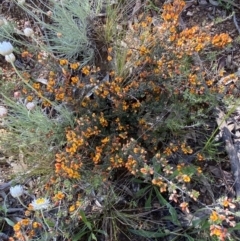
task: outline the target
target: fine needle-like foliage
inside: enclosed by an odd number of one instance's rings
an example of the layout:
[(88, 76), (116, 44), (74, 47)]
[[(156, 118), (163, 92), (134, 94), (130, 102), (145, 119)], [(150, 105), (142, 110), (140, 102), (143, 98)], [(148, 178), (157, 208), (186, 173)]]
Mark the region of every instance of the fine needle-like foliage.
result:
[(101, 11), (103, 6), (103, 0), (98, 0), (93, 3), (90, 1), (56, 1), (50, 0), (48, 1), (42, 1), (27, 3), (23, 5), (21, 3), (19, 6), (36, 21), (38, 27), (41, 31), (41, 38), (38, 38), (37, 43), (43, 49), (55, 55), (59, 58), (65, 57), (70, 60), (80, 57), (83, 65), (92, 60), (95, 49), (94, 42), (91, 38), (91, 33), (92, 29), (91, 23)]
[(63, 107), (59, 107), (58, 115), (54, 120), (48, 118), (46, 112), (43, 112), (41, 108), (36, 107), (31, 111), (24, 106), (24, 104), (20, 102), (16, 103), (4, 96), (3, 95), (5, 105), (8, 109), (8, 115), (4, 122), (4, 126), (7, 126), (6, 130), (3, 134), (2, 138), (2, 148), (6, 155), (13, 156), (17, 159), (20, 154), (24, 155), (23, 159), (28, 168), (28, 174), (31, 175), (34, 173), (51, 173), (51, 169), (49, 169), (48, 165), (53, 162), (54, 154), (54, 150), (59, 150), (65, 142), (64, 133), (64, 129), (68, 126), (74, 125), (71, 114)]

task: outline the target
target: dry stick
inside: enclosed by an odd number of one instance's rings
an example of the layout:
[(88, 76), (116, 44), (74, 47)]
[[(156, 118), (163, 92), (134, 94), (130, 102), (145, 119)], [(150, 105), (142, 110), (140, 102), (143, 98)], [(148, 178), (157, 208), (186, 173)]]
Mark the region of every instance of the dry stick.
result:
[(0, 191), (4, 191), (5, 189), (9, 189), (11, 187), (12, 183), (12, 181), (7, 182), (9, 183), (4, 183), (0, 184)]
[(227, 127), (223, 127), (223, 132), (222, 137), (225, 143), (226, 150), (228, 154), (231, 164), (231, 168), (234, 178), (234, 185), (236, 193), (236, 197), (239, 198), (240, 196), (240, 164), (236, 149), (235, 148), (231, 137), (231, 133)]
[(25, 209), (26, 208), (8, 208), (6, 211), (6, 213), (10, 214), (11, 213), (23, 212)]
[(239, 35), (240, 33), (240, 28), (237, 22), (236, 15), (234, 12), (233, 17), (233, 21), (235, 25), (235, 27), (237, 28)]

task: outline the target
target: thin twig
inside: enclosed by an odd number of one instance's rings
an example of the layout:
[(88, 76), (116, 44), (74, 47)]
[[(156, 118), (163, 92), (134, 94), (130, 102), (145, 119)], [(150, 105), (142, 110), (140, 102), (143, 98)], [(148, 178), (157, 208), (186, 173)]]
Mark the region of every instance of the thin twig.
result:
[(239, 35), (240, 33), (240, 28), (237, 22), (236, 15), (234, 11), (233, 17), (233, 21), (235, 25), (235, 27), (237, 28)]
[(19, 212), (23, 212), (24, 210), (24, 208), (8, 208), (6, 211), (8, 214), (13, 213)]
[(240, 196), (240, 165), (238, 156), (235, 148), (231, 137), (231, 133), (227, 127), (224, 127), (223, 129), (223, 133), (222, 137), (225, 142), (226, 150), (228, 154), (230, 160), (232, 172), (234, 177), (234, 181), (235, 181), (234, 185), (236, 193), (236, 197), (239, 198)]
[(11, 187), (12, 183), (12, 181), (7, 182), (9, 183), (4, 183), (0, 184), (0, 190), (5, 190)]

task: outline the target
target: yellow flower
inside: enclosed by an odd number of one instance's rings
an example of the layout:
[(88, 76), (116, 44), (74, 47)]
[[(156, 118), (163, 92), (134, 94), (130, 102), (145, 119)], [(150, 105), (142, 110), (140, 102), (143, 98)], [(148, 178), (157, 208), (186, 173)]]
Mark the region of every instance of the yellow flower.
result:
[(160, 192), (165, 192), (167, 189), (167, 184), (162, 181), (162, 178), (158, 177), (160, 178), (156, 178), (152, 179), (152, 184), (160, 187)]
[(77, 62), (75, 63), (70, 64), (70, 68), (74, 70), (75, 70), (81, 65)]
[(220, 222), (225, 219), (225, 216), (223, 215), (219, 215), (216, 211), (212, 211), (212, 214), (210, 216), (210, 221), (215, 222), (219, 222), (220, 220)]
[(63, 192), (58, 192), (55, 196), (56, 199), (61, 200), (65, 197), (65, 194), (61, 193)]
[(28, 235), (30, 239), (34, 238), (32, 237), (35, 236), (35, 231), (34, 230), (30, 230), (29, 234)]
[(109, 141), (109, 137), (107, 137), (103, 139), (100, 141), (104, 144), (108, 143)]
[(21, 228), (21, 224), (19, 222), (13, 226), (14, 231), (16, 232), (20, 231)]
[(189, 213), (188, 204), (187, 202), (184, 202), (180, 204), (180, 206), (183, 212), (184, 211), (185, 213), (185, 210), (188, 214)]
[(56, 74), (52, 71), (49, 72), (49, 77), (54, 77), (55, 75)]
[(220, 33), (222, 34), (216, 35), (212, 38), (212, 44), (217, 47), (223, 47), (229, 43), (233, 41), (232, 40), (231, 38), (228, 34), (224, 33)]
[(59, 62), (61, 66), (66, 65), (68, 64), (68, 60), (64, 59), (61, 59)]
[(191, 178), (187, 175), (183, 175), (182, 177), (184, 182), (190, 182), (191, 180)]
[(203, 155), (200, 153), (198, 153), (197, 156), (197, 160), (199, 161), (203, 161), (204, 159)]
[(104, 127), (108, 126), (108, 122), (107, 121), (104, 117), (104, 115), (102, 112), (100, 113), (101, 115), (99, 118), (100, 124)]
[(144, 55), (150, 53), (150, 52), (145, 46), (141, 46), (139, 49), (140, 55)]
[(228, 207), (229, 205), (229, 201), (226, 199), (225, 199), (222, 204), (224, 207)]
[(79, 77), (78, 76), (75, 76), (71, 77), (71, 80), (73, 84), (75, 84), (79, 81)]
[(107, 57), (108, 62), (109, 61), (113, 60), (112, 59), (112, 58), (109, 54)]
[(58, 100), (59, 101), (64, 99), (65, 94), (63, 93), (57, 93), (56, 96), (56, 100)]
[(81, 206), (81, 202), (80, 201), (76, 201), (76, 207), (80, 207)]
[(90, 67), (88, 66), (84, 66), (81, 71), (82, 73), (88, 76), (90, 73)]
[(199, 167), (198, 166), (197, 171), (200, 175), (202, 172), (202, 171), (201, 167)]
[(30, 216), (31, 214), (32, 213), (28, 210), (26, 210), (24, 214), (26, 215), (24, 216)]
[(22, 225), (25, 226), (29, 225), (30, 222), (29, 219), (22, 219), (21, 222)]
[(140, 171), (142, 174), (147, 175), (148, 174), (148, 170), (145, 168), (141, 168)]
[(232, 208), (233, 210), (235, 207), (235, 203), (234, 205), (231, 201), (233, 200), (227, 198), (227, 197), (223, 200), (222, 205), (227, 208), (228, 207)]
[(22, 57), (25, 58), (29, 56), (29, 52), (27, 51), (23, 51), (21, 54)]
[(33, 211), (34, 209), (33, 210), (33, 205), (30, 203), (28, 207), (28, 211)]
[(172, 150), (168, 147), (167, 146), (163, 153), (167, 156), (170, 156), (172, 154)]
[(211, 231), (210, 235), (212, 236), (213, 235), (220, 236), (222, 232), (222, 228), (220, 226), (216, 225), (211, 225), (210, 229)]
[(177, 169), (180, 173), (185, 164), (183, 163), (177, 165)]
[(27, 101), (30, 102), (33, 100), (33, 96), (27, 96)]
[(215, 212), (214, 210), (210, 216), (210, 220), (214, 222), (218, 220), (219, 220), (219, 216), (216, 211)]
[(51, 105), (48, 101), (44, 100), (43, 102), (43, 106), (46, 107), (50, 107)]
[(38, 222), (33, 222), (32, 227), (35, 229), (41, 226)]
[(33, 86), (34, 89), (39, 90), (40, 88), (40, 83), (34, 83)]
[(69, 208), (69, 211), (72, 212), (75, 210), (75, 205), (71, 205)]
[(215, 235), (219, 237), (219, 240), (224, 241), (227, 235), (227, 231), (226, 229), (221, 227), (222, 226), (216, 225), (211, 225), (210, 228), (210, 236), (211, 236)]
[(100, 161), (101, 155), (101, 153), (97, 152), (93, 158), (93, 162), (96, 164)]

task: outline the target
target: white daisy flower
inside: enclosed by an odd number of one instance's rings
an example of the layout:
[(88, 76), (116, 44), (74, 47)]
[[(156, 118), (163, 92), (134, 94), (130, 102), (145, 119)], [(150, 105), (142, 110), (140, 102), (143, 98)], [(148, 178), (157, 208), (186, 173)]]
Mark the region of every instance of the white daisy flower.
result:
[(25, 36), (27, 37), (31, 37), (34, 33), (34, 32), (32, 28), (25, 28), (24, 31), (23, 31)]
[(8, 55), (5, 55), (5, 59), (6, 61), (11, 63), (12, 61), (13, 63), (16, 59), (14, 54), (12, 53)]
[(35, 107), (35, 103), (33, 102), (29, 102), (26, 104), (26, 108), (29, 110), (33, 110)]
[(6, 116), (8, 112), (8, 111), (4, 106), (0, 106), (0, 118)]
[(31, 203), (32, 206), (34, 211), (39, 210), (46, 209), (50, 206), (50, 202), (49, 199), (43, 198), (37, 198), (39, 199), (34, 199)]
[(0, 54), (4, 56), (9, 55), (13, 52), (13, 47), (11, 43), (9, 42), (4, 41), (0, 43)]
[(17, 185), (15, 186), (10, 188), (10, 194), (15, 198), (17, 198), (21, 196), (24, 192), (24, 190), (22, 186), (21, 185)]

